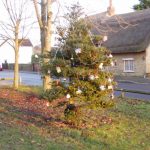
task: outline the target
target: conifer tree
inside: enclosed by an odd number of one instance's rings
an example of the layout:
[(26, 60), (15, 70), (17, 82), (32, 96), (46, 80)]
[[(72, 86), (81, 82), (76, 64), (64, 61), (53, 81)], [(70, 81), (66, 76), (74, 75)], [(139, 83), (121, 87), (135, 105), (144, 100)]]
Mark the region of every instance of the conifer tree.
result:
[(139, 4), (134, 5), (133, 8), (135, 10), (141, 10), (150, 8), (150, 0), (139, 0)]
[(67, 106), (65, 110), (65, 115), (71, 114), (75, 117), (77, 114), (77, 108), (84, 107), (93, 108), (110, 106), (114, 97), (113, 92), (113, 75), (109, 72), (107, 68), (113, 64), (113, 59), (111, 53), (104, 47), (102, 47), (100, 43), (102, 42), (103, 38), (99, 36), (92, 36), (90, 33), (90, 26), (87, 22), (85, 18), (82, 18), (82, 8), (77, 4), (73, 5), (68, 9), (70, 11), (65, 15), (65, 19), (69, 22), (68, 23), (67, 27), (58, 27), (58, 32), (60, 36), (59, 40), (60, 44), (59, 50), (57, 51), (56, 56), (50, 63), (49, 68), (45, 66), (45, 72), (48, 72), (48, 69), (50, 69), (53, 76), (62, 78), (62, 80), (58, 80), (53, 83), (53, 88), (50, 92), (52, 98), (61, 97), (64, 93), (68, 101)]

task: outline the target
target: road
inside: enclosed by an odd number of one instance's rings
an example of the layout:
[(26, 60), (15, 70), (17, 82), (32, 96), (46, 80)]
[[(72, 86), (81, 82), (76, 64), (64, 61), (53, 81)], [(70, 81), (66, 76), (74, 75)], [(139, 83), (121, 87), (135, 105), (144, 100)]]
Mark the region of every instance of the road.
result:
[[(22, 84), (27, 85), (31, 85), (35, 86), (42, 85), (42, 82), (40, 74), (36, 73), (24, 72), (20, 72), (19, 77), (20, 75), (21, 82)], [(0, 74), (0, 78), (13, 78), (13, 73), (14, 75), (13, 71), (1, 71)], [(12, 83), (12, 81), (9, 82)]]
[[(40, 74), (36, 73), (26, 72), (20, 72), (21, 82), (22, 84), (27, 85), (32, 85), (36, 86), (37, 84), (37, 86), (42, 85), (42, 82)], [(121, 83), (123, 82), (118, 82), (118, 86), (116, 87), (129, 90), (135, 90), (139, 91), (150, 92), (150, 83), (137, 83), (125, 82)], [(141, 94), (133, 93), (125, 93), (126, 98), (127, 97), (140, 99), (149, 100), (150, 100), (150, 95)], [(13, 78), (13, 71), (1, 71), (0, 74), (0, 78)], [(121, 93), (117, 91), (115, 93), (116, 96), (119, 96)], [(1, 86), (2, 85), (2, 81), (0, 81)], [(9, 84), (13, 83), (9, 81)], [(8, 85), (8, 82), (7, 83)]]
[[(150, 92), (150, 83), (139, 83), (125, 82), (121, 83), (123, 82), (118, 82), (118, 84), (117, 88), (122, 89), (132, 90), (136, 91), (149, 92)], [(143, 94), (133, 93), (126, 92), (125, 95), (127, 97), (133, 98), (146, 100), (150, 100), (150, 95)], [(115, 91), (115, 95), (117, 96), (121, 95), (121, 92), (119, 91)]]

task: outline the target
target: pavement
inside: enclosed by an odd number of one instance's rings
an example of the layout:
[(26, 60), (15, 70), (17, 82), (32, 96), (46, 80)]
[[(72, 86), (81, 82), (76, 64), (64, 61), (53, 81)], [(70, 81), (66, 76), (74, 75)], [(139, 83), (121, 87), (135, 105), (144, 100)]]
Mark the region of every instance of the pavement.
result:
[(145, 77), (144, 79), (144, 77), (130, 76), (126, 77), (128, 76), (115, 76), (115, 81), (123, 83), (133, 83), (137, 84), (135, 83), (140, 84), (150, 84), (150, 78), (149, 77)]

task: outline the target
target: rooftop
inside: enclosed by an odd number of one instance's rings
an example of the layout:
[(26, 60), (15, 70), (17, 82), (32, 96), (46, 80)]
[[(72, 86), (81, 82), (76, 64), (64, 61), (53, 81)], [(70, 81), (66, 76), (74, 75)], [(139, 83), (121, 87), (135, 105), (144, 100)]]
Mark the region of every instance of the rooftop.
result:
[(150, 42), (150, 9), (146, 9), (146, 10), (137, 11), (135, 12), (118, 15), (115, 15), (111, 17), (108, 16), (106, 12), (98, 14), (97, 14), (87, 17), (88, 21), (92, 24), (92, 28), (91, 32), (95, 35), (102, 35), (102, 36), (106, 35), (108, 36), (108, 40), (106, 42), (102, 43), (113, 52), (111, 53), (119, 53), (140, 52), (145, 51), (145, 50)]
[(23, 39), (21, 45), (23, 47), (33, 47), (33, 46), (30, 40), (28, 39)]

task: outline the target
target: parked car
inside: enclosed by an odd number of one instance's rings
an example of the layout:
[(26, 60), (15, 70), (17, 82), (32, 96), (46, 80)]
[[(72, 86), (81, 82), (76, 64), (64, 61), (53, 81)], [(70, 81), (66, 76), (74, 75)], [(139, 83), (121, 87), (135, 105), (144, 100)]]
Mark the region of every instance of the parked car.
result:
[(0, 71), (4, 70), (3, 69), (1, 64), (0, 67)]

